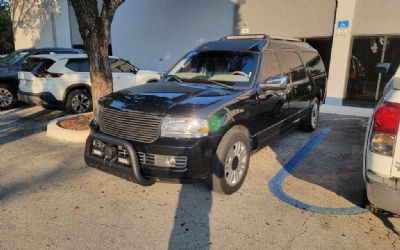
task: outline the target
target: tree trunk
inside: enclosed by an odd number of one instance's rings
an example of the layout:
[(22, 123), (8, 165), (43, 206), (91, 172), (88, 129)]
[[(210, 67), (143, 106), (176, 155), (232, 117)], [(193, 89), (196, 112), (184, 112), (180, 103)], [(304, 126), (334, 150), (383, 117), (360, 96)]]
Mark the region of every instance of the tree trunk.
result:
[(103, 0), (102, 7), (99, 12), (98, 0), (71, 0), (76, 16), (79, 27), (79, 30), (88, 56), (90, 68), (90, 78), (92, 87), (91, 89), (94, 111), (97, 106), (98, 99), (113, 92), (113, 81), (112, 74), (108, 58), (108, 54), (110, 34), (112, 20), (116, 10), (125, 0)]
[(92, 85), (92, 89), (91, 89), (93, 104), (93, 109), (95, 110), (97, 106), (97, 102), (101, 97), (106, 95), (112, 93), (113, 89), (113, 81), (112, 74), (109, 63), (108, 58), (108, 50), (109, 46), (108, 37), (104, 35), (90, 35), (90, 38), (85, 41), (85, 46), (88, 56), (90, 68), (90, 78)]

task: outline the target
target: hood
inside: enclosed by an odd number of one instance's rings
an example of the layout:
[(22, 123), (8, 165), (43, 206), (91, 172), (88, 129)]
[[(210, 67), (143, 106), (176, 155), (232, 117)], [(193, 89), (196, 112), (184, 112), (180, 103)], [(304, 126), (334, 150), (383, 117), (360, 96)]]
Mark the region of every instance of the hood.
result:
[(116, 92), (100, 99), (99, 104), (105, 107), (121, 110), (130, 110), (163, 115), (182, 116), (193, 115), (194, 111), (198, 117), (206, 117), (209, 112), (220, 106), (224, 103), (228, 102), (241, 95), (241, 91), (235, 91), (218, 87), (214, 85), (205, 85), (197, 83), (156, 82), (137, 86)]

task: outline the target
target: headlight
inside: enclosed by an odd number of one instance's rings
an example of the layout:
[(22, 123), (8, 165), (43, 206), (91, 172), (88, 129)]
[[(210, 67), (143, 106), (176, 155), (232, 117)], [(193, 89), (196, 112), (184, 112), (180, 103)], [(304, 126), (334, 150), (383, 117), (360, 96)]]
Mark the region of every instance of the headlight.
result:
[(94, 119), (95, 121), (99, 121), (99, 118), (98, 120), (100, 112), (102, 112), (102, 106), (98, 104), (95, 110), (94, 115)]
[(184, 138), (200, 138), (208, 135), (209, 127), (208, 129), (208, 124), (207, 120), (203, 119), (187, 118), (182, 118), (164, 117), (161, 128), (161, 137)]

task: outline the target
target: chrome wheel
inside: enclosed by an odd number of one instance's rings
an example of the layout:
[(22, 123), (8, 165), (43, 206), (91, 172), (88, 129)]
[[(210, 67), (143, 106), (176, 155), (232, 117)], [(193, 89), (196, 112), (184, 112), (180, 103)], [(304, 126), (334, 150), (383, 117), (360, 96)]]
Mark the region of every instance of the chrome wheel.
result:
[(319, 113), (319, 107), (318, 102), (315, 102), (313, 105), (311, 117), (311, 124), (313, 128), (316, 128), (318, 123)]
[(87, 95), (83, 94), (77, 94), (72, 98), (71, 105), (72, 109), (77, 113), (83, 113), (88, 111), (90, 106), (90, 99)]
[(13, 95), (9, 90), (4, 88), (0, 88), (0, 107), (4, 108), (7, 107), (11, 105), (13, 101)]
[(247, 164), (248, 158), (248, 153), (246, 147), (244, 143), (240, 141), (238, 141), (231, 147), (227, 154), (225, 162), (225, 171), (224, 176), (226, 181), (228, 185), (232, 187), (238, 184), (242, 179), (246, 171)]

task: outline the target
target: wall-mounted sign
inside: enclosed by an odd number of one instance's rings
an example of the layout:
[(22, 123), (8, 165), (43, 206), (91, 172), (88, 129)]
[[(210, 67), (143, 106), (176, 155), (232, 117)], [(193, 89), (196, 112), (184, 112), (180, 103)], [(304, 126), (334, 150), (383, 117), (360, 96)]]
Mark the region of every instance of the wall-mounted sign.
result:
[(250, 32), (249, 28), (242, 28), (241, 30), (241, 34), (249, 34)]
[(340, 20), (338, 21), (337, 34), (340, 36), (346, 36), (348, 31), (349, 25), (350, 24), (349, 20)]

